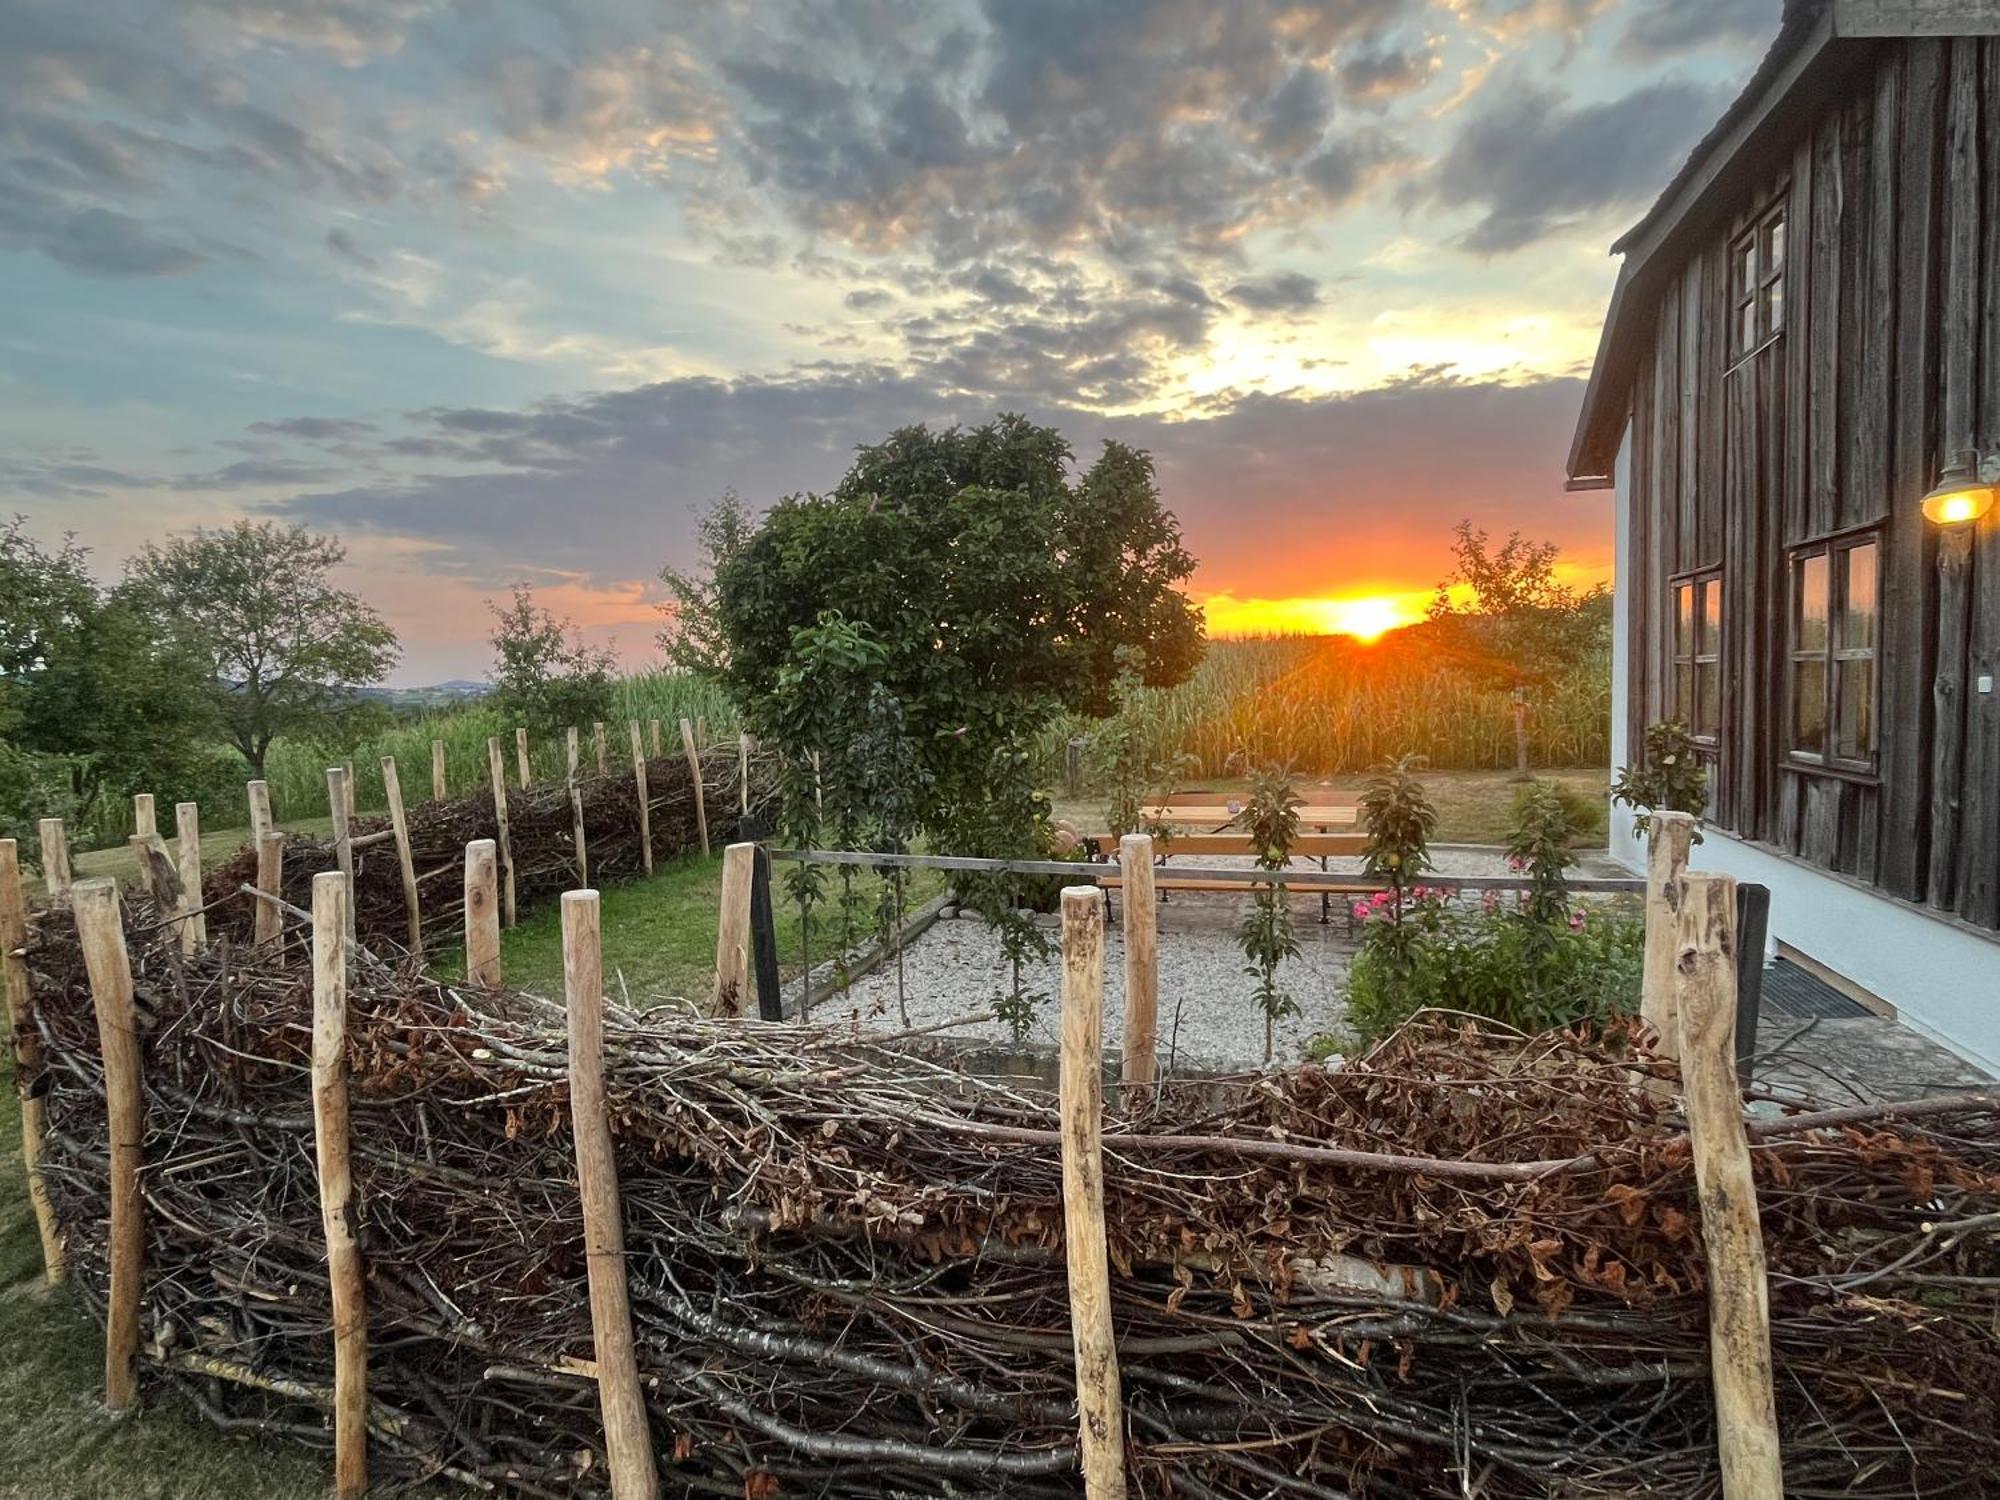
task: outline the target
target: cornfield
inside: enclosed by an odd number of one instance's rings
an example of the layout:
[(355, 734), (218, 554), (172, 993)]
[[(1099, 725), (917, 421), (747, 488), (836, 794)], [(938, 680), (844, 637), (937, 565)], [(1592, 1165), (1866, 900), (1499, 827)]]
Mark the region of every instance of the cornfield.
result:
[[(1193, 757), (1192, 775), (1223, 776), (1239, 752), (1253, 762), (1289, 764), (1303, 774), (1334, 775), (1358, 771), (1396, 754), (1419, 752), (1435, 767), (1455, 769), (1510, 768), (1516, 761), (1512, 690), (1438, 661), (1417, 631), (1366, 644), (1339, 637), (1286, 637), (1214, 642), (1193, 677), (1176, 688), (1145, 690), (1133, 708), (1153, 734), (1152, 760), (1163, 761), (1178, 753)], [(1537, 766), (1602, 766), (1609, 758), (1610, 680), (1608, 660), (1602, 669), (1565, 678), (1529, 704), (1526, 723), (1530, 761)], [(1091, 733), (1090, 721), (1065, 716), (1049, 729), (1040, 747), (1047, 780), (1060, 780), (1065, 741)]]

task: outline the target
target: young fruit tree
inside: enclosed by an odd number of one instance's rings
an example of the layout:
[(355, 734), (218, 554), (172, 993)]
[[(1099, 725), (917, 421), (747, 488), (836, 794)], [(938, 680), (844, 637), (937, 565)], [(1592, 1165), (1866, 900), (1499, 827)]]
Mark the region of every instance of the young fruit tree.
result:
[(522, 723), (540, 735), (557, 734), (570, 725), (588, 725), (611, 717), (615, 661), (609, 652), (586, 644), (572, 623), (537, 605), (528, 587), (516, 585), (509, 606), (489, 605), (496, 619), (490, 639), (494, 652), (492, 705), (507, 721)]
[(222, 734), (260, 778), (271, 743), (285, 735), (322, 734), (357, 706), (355, 688), (380, 681), (400, 656), (396, 635), (368, 603), (333, 582), (333, 572), (346, 558), (339, 539), (269, 522), (240, 521), (227, 528), (197, 531), (145, 549), (130, 564), (128, 586), (203, 667), (194, 687)]

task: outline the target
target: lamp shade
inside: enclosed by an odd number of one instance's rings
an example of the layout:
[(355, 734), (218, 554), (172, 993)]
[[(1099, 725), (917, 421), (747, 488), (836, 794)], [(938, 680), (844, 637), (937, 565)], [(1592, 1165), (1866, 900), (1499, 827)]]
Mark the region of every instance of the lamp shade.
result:
[(1968, 451), (1960, 453), (1944, 467), (1937, 484), (1923, 497), (1922, 510), (1928, 521), (1941, 526), (1956, 526), (1974, 524), (1991, 510), (1995, 502), (1996, 486), (1981, 477), (1977, 453)]

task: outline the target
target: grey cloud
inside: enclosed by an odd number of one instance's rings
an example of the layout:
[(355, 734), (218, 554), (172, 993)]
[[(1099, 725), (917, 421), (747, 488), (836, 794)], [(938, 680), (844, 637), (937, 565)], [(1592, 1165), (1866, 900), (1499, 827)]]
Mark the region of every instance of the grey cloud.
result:
[(1520, 249), (1584, 217), (1642, 203), (1664, 183), (1723, 105), (1720, 92), (1673, 80), (1652, 84), (1609, 102), (1578, 105), (1516, 70), (1490, 78), (1452, 145), (1420, 191), (1441, 204), (1482, 206), (1486, 214), (1462, 240), (1466, 250), (1495, 255)]
[(891, 305), (896, 300), (894, 294), (883, 288), (853, 288), (842, 297), (844, 305), (855, 311), (870, 311)]
[(1341, 61), (1338, 76), (1343, 93), (1351, 100), (1377, 107), (1424, 86), (1436, 73), (1442, 61), (1428, 47), (1373, 47), (1355, 52)]
[(1781, 17), (1782, 0), (1653, 0), (1635, 10), (1620, 38), (1619, 49), (1630, 56), (1648, 60), (1719, 43), (1738, 45), (1766, 40), (1776, 33)]
[(1231, 288), (1227, 294), (1231, 300), (1255, 311), (1266, 312), (1300, 312), (1318, 305), (1320, 298), (1320, 284), (1314, 277), (1298, 272), (1283, 272), (1241, 282)]
[[(75, 208), (51, 198), (16, 192), (9, 204), (0, 202), (0, 245), (37, 249), (70, 270), (107, 277), (141, 277), (167, 275), (193, 270), (209, 258), (184, 242), (125, 213), (98, 207)], [(4, 177), (0, 175), (0, 199), (7, 196)]]
[(276, 487), (320, 483), (333, 477), (336, 471), (324, 467), (275, 458), (250, 458), (236, 462), (214, 471), (186, 474), (174, 479), (172, 487), (180, 491), (197, 492), (264, 487)]
[(378, 430), (376, 424), (356, 419), (304, 416), (292, 418), (254, 422), (248, 429), (253, 432), (314, 442), (340, 441), (361, 438)]
[[(533, 456), (532, 466), (298, 496), (276, 508), (314, 526), (416, 537), (443, 546), (439, 564), (497, 586), (526, 559), (611, 581), (649, 573), (660, 561), (690, 562), (691, 513), (728, 487), (761, 504), (798, 490), (831, 488), (856, 447), (909, 422), (972, 422), (994, 414), (998, 403), (956, 397), (888, 370), (849, 366), (789, 379), (685, 379), (510, 411), (463, 409), (416, 414), (417, 438), (458, 450), (460, 460), (504, 464), (512, 444)], [(1575, 380), (1513, 385), (1464, 382), (1434, 372), (1379, 390), (1341, 397), (1255, 396), (1236, 399), (1194, 419), (1093, 416), (1056, 403), (1025, 403), (1027, 414), (1059, 425), (1084, 460), (1105, 437), (1153, 450), (1167, 499), (1179, 514), (1211, 587), (1242, 578), (1267, 593), (1317, 592), (1336, 584), (1324, 554), (1308, 547), (1271, 552), (1270, 535), (1340, 530), (1348, 556), (1409, 556), (1411, 544), (1410, 492), (1450, 494), (1454, 503), (1435, 516), (1440, 562), (1449, 527), (1462, 513), (1483, 524), (1595, 547), (1608, 542), (1609, 518), (1599, 499), (1564, 495), (1558, 463), (1581, 391)], [(1480, 452), (1482, 481), (1475, 494), (1463, 487), (1462, 454)]]
[(336, 255), (362, 269), (371, 272), (379, 269), (380, 263), (378, 259), (361, 248), (350, 233), (342, 228), (336, 227), (326, 232), (325, 243), (328, 249)]

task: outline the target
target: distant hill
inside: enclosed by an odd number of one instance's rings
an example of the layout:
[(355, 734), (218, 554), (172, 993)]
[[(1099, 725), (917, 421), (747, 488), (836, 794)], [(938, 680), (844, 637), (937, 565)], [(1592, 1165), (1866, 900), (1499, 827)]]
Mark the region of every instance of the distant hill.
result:
[(493, 691), (490, 683), (461, 679), (453, 679), (441, 683), (408, 688), (366, 687), (357, 689), (355, 695), (360, 700), (381, 703), (393, 709), (404, 710), (448, 706), (481, 698)]

